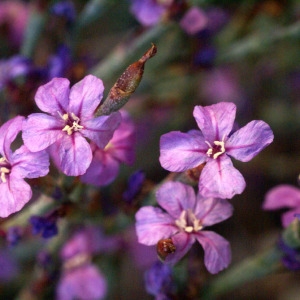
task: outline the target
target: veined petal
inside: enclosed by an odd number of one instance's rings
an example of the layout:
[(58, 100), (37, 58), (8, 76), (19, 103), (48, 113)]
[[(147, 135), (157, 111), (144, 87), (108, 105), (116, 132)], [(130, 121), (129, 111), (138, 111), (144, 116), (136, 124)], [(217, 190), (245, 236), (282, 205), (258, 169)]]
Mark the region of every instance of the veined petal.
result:
[(272, 131), (268, 124), (262, 121), (253, 120), (249, 123), (231, 135), (227, 141), (225, 146), (227, 154), (228, 154), (238, 160), (245, 162), (249, 161), (273, 141), (274, 136)]
[(300, 207), (300, 189), (295, 187), (291, 185), (284, 184), (273, 188), (267, 193), (263, 204), (263, 209), (267, 209), (271, 210), (284, 208), (287, 207)]
[(188, 234), (184, 232), (180, 232), (172, 236), (173, 245), (174, 244), (176, 248), (175, 252), (168, 255), (167, 256), (165, 260), (165, 263), (173, 264), (177, 263), (180, 259), (184, 257), (184, 256), (190, 249), (194, 243), (195, 242), (195, 238), (193, 234)]
[(79, 82), (72, 86), (69, 97), (70, 101), (68, 111), (71, 113), (73, 113), (82, 120), (86, 118), (88, 119), (92, 117), (95, 110), (100, 103), (103, 96), (104, 86), (102, 80), (92, 75), (87, 75)]
[(66, 132), (62, 132), (63, 124), (58, 119), (52, 116), (40, 113), (36, 113), (28, 116), (28, 119), (24, 121), (23, 125), (23, 129), (22, 136), (24, 143), (30, 151), (35, 152), (43, 150), (66, 135)]
[(32, 195), (31, 187), (22, 179), (15, 176), (11, 173), (6, 183), (0, 182), (0, 217), (4, 218), (22, 209), (25, 204), (29, 201)]
[(212, 198), (230, 199), (236, 194), (241, 194), (245, 188), (246, 184), (244, 179), (241, 173), (236, 169), (234, 167), (229, 157), (225, 155), (221, 155), (218, 159), (213, 159), (209, 160), (203, 169), (200, 176), (199, 185), (199, 193), (205, 198), (207, 198), (214, 197)]
[(11, 144), (15, 139), (17, 135), (22, 129), (22, 125), (25, 118), (21, 116), (17, 116), (4, 123), (0, 128), (0, 151), (1, 155), (5, 157), (6, 157), (9, 161), (12, 154), (12, 152), (10, 148)]
[(64, 78), (55, 78), (46, 84), (38, 88), (35, 97), (35, 101), (38, 107), (43, 111), (49, 113), (55, 117), (58, 113), (64, 114), (67, 110), (69, 102), (69, 97), (70, 89), (69, 87), (70, 83), (68, 79)]
[(158, 204), (164, 209), (175, 219), (179, 218), (183, 210), (190, 209), (193, 211), (196, 204), (196, 198), (194, 190), (192, 187), (179, 182), (167, 182), (162, 185), (157, 191), (156, 195)]
[(107, 144), (113, 136), (114, 132), (114, 131), (119, 125), (121, 121), (121, 116), (119, 112), (117, 112), (107, 116), (102, 116), (95, 118), (91, 119), (81, 123), (83, 125), (84, 129), (81, 130), (81, 132), (84, 136), (88, 138), (97, 144), (98, 147), (103, 149)]
[(215, 141), (219, 141), (223, 140), (223, 138), (228, 136), (232, 129), (235, 117), (236, 111), (236, 107), (234, 103), (228, 102), (222, 102), (208, 106), (195, 106), (193, 114), (196, 121), (205, 138), (205, 140), (211, 143)]
[(231, 254), (230, 245), (228, 241), (221, 236), (211, 231), (201, 231), (196, 234), (196, 238), (202, 246), (204, 250), (204, 263), (207, 269), (210, 273), (215, 274), (226, 268), (230, 264), (231, 258)]
[(202, 225), (205, 227), (218, 223), (227, 219), (232, 215), (233, 211), (233, 207), (227, 200), (221, 199), (211, 198), (203, 199), (201, 195), (199, 194), (198, 194), (196, 203), (197, 205), (194, 212), (196, 217), (201, 220)]
[(178, 227), (174, 225), (174, 221), (172, 217), (164, 212), (159, 208), (154, 207), (150, 206), (146, 206), (139, 209), (135, 216), (136, 220), (136, 231), (139, 243), (147, 245), (155, 245), (159, 240), (163, 239), (168, 238), (178, 231)]
[(13, 153), (11, 163), (13, 166), (13, 172), (17, 172), (20, 178), (35, 178), (47, 175), (49, 171), (49, 154), (45, 151), (34, 152), (30, 152), (28, 148), (23, 145), (17, 150)]
[(68, 136), (67, 135), (57, 142), (55, 146), (58, 146), (58, 151), (57, 162), (62, 172), (69, 176), (78, 176), (84, 174), (89, 166), (92, 160), (92, 152), (89, 144), (78, 132)]
[(207, 158), (206, 154), (208, 147), (204, 141), (203, 136), (199, 132), (199, 138), (196, 138), (195, 130), (193, 133), (183, 133), (178, 131), (174, 131), (168, 133), (161, 136), (160, 141), (160, 155), (159, 160), (162, 167), (167, 170), (174, 172), (179, 172), (194, 168), (205, 162)]
[(107, 185), (113, 181), (117, 177), (119, 170), (119, 162), (117, 161), (103, 150), (99, 149), (98, 151), (94, 152), (92, 161), (86, 172), (80, 178), (81, 181), (85, 183), (92, 184), (96, 186), (103, 186)]

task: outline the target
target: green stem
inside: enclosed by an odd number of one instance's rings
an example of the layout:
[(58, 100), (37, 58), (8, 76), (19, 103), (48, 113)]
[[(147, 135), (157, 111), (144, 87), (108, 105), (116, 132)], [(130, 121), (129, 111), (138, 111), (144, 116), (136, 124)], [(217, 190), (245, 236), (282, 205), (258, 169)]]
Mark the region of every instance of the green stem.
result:
[(206, 300), (216, 299), (216, 297), (226, 293), (248, 282), (253, 281), (280, 270), (282, 267), (280, 260), (282, 253), (275, 247), (268, 251), (261, 254), (261, 255), (250, 258), (244, 261), (240, 264), (225, 272), (217, 277), (213, 282), (203, 289), (203, 294), (201, 299)]

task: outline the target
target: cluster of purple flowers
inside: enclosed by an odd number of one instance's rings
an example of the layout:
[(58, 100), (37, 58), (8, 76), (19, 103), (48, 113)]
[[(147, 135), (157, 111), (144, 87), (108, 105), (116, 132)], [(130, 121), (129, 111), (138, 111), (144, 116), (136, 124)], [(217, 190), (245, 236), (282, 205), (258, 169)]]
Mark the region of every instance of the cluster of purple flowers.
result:
[(273, 141), (273, 133), (269, 126), (263, 121), (253, 121), (236, 131), (232, 132), (235, 117), (236, 107), (233, 103), (222, 102), (206, 107), (198, 106), (194, 107), (194, 116), (200, 130), (192, 130), (186, 133), (175, 131), (162, 135), (160, 142), (160, 162), (163, 168), (173, 172), (183, 172), (197, 167), (201, 164), (205, 164), (200, 176), (197, 195), (192, 187), (180, 182), (166, 182), (156, 192), (157, 201), (161, 208), (149, 206), (143, 207), (136, 213), (136, 230), (139, 242), (148, 245), (156, 245), (160, 240), (171, 238), (173, 245), (165, 259), (166, 262), (173, 264), (179, 261), (189, 250), (195, 241), (199, 242), (205, 251), (204, 258), (205, 265), (209, 272), (216, 273), (227, 267), (231, 259), (230, 245), (223, 237), (211, 231), (203, 230), (208, 226), (218, 223), (230, 217), (233, 210), (231, 204), (227, 201), (235, 195), (243, 192), (246, 185), (244, 178), (239, 171), (235, 169), (229, 156), (246, 163)]

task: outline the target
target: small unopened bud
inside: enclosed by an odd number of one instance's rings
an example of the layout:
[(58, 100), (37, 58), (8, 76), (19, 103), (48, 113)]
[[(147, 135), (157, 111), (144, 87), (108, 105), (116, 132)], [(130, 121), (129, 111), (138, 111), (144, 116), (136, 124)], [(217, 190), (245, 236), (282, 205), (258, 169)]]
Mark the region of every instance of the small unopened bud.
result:
[(156, 45), (152, 44), (151, 48), (137, 61), (130, 65), (119, 78), (110, 91), (107, 97), (96, 112), (95, 116), (105, 115), (109, 115), (113, 112), (117, 111), (122, 107), (128, 102), (129, 98), (134, 92), (138, 86), (142, 78), (146, 61), (155, 55), (157, 51)]
[(167, 238), (169, 239), (162, 239), (158, 241), (157, 246), (157, 253), (159, 257), (162, 261), (164, 261), (168, 255), (173, 253), (176, 251), (176, 247), (173, 242), (171, 238)]

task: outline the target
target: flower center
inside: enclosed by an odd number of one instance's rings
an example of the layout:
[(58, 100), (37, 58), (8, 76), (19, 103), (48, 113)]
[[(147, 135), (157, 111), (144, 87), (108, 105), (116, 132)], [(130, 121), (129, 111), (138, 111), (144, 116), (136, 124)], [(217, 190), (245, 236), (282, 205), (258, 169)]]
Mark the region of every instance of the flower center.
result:
[(202, 229), (203, 227), (200, 220), (196, 218), (194, 214), (191, 210), (192, 209), (183, 210), (180, 216), (175, 222), (175, 223), (179, 228), (184, 230), (184, 231), (189, 233), (194, 232), (196, 232)]
[(206, 153), (208, 157), (213, 157), (213, 159), (217, 159), (218, 157), (224, 153), (225, 153), (225, 145), (224, 140), (220, 141), (214, 141), (214, 144), (212, 145), (207, 141), (204, 142), (209, 146), (209, 148)]
[(5, 159), (7, 158), (1, 157), (0, 160), (0, 178), (3, 183), (7, 182), (6, 177), (10, 172), (11, 168), (11, 167), (7, 160)]
[(84, 127), (79, 124), (80, 120), (74, 113), (71, 113), (70, 115), (67, 113), (63, 115), (60, 115), (63, 120), (65, 121), (65, 125), (62, 131), (66, 131), (68, 135), (71, 135), (74, 131), (78, 131), (84, 128)]

